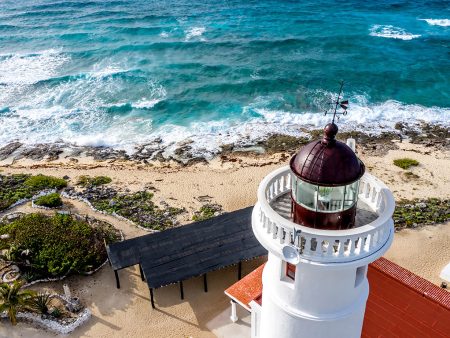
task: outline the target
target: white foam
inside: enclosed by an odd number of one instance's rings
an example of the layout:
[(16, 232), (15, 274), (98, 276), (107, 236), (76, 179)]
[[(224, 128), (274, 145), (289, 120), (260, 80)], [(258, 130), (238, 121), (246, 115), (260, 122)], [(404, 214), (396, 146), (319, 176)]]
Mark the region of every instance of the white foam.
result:
[(108, 65), (104, 67), (102, 67), (97, 64), (93, 68), (89, 75), (95, 77), (105, 77), (117, 74), (124, 72), (128, 71), (124, 69), (123, 69), (117, 65), (113, 64)]
[(390, 25), (372, 25), (370, 29), (369, 28), (370, 33), (369, 35), (371, 36), (387, 38), (396, 39), (407, 40), (411, 40), (420, 37), (421, 35), (409, 33), (404, 30), (404, 29)]
[(164, 31), (160, 33), (159, 36), (163, 38), (168, 38), (169, 36), (170, 35), (166, 32)]
[[(79, 103), (71, 109), (57, 105), (47, 108), (38, 108), (31, 103), (26, 107), (19, 108), (0, 115), (0, 146), (17, 139), (28, 144), (63, 141), (80, 145), (99, 146), (106, 146), (133, 152), (135, 145), (150, 142), (158, 137), (163, 141), (157, 145), (164, 150), (164, 156), (169, 157), (185, 140), (193, 140), (190, 144), (192, 156), (203, 156), (210, 158), (220, 150), (221, 145), (233, 143), (239, 146), (251, 145), (271, 134), (277, 133), (296, 136), (306, 135), (302, 130), (322, 128), (331, 118), (315, 112), (290, 112), (265, 108), (270, 98), (260, 97), (244, 108), (240, 117), (211, 121), (194, 121), (184, 126), (168, 124), (157, 128), (153, 125), (151, 115), (139, 116), (135, 114), (115, 115), (93, 109), (100, 103), (92, 101), (96, 95), (82, 99), (90, 94), (85, 91), (69, 99)], [(395, 131), (395, 123), (402, 122), (420, 128), (421, 121), (450, 127), (450, 108), (428, 107), (417, 105), (408, 105), (392, 100), (376, 104), (368, 103), (366, 96), (355, 96), (350, 99), (348, 115), (341, 117), (338, 122), (341, 131), (359, 130), (372, 134), (378, 134), (384, 131)], [(163, 98), (149, 96), (133, 104), (133, 106), (152, 107)], [(97, 85), (104, 85), (104, 81), (90, 79), (88, 84)], [(65, 100), (70, 95), (66, 93), (60, 93)], [(57, 97), (52, 96), (50, 102), (57, 101)]]
[(155, 106), (155, 105), (163, 100), (162, 98), (160, 99), (148, 99), (144, 98), (132, 104), (133, 107), (136, 108), (142, 108), (140, 109), (147, 108), (151, 108)]
[(430, 25), (435, 26), (439, 26), (446, 27), (450, 26), (450, 19), (420, 19), (418, 20), (425, 21)]
[[(245, 110), (249, 109), (260, 115), (245, 122), (234, 120), (226, 120), (207, 122), (194, 122), (188, 126), (166, 125), (154, 131), (153, 136), (163, 139), (161, 145), (165, 149), (164, 156), (170, 156), (185, 140), (191, 140), (195, 142), (189, 144), (191, 154), (195, 156), (205, 156), (209, 159), (220, 150), (221, 145), (232, 143), (241, 146), (251, 145), (256, 141), (264, 139), (268, 135), (277, 133), (295, 136), (306, 136), (302, 129), (314, 129), (321, 128), (330, 121), (330, 117), (322, 114), (309, 112), (301, 113), (292, 113), (248, 106)], [(406, 105), (399, 102), (390, 100), (380, 104), (366, 106), (358, 104), (360, 99), (364, 103), (365, 97), (354, 98), (350, 106), (348, 115), (342, 116), (338, 122), (341, 131), (347, 131), (357, 130), (375, 135), (385, 131), (396, 131), (395, 126), (397, 122), (409, 123), (413, 127), (419, 128), (421, 122), (436, 123), (450, 127), (450, 108), (428, 107), (417, 105)]]
[[(206, 28), (202, 26), (198, 26), (200, 27), (193, 27), (185, 31), (186, 36), (185, 37), (186, 41), (190, 40), (193, 38), (197, 37), (201, 37), (206, 30)], [(201, 38), (202, 41), (204, 41), (204, 38)]]
[(69, 60), (69, 57), (54, 49), (48, 50), (32, 54), (21, 54), (3, 55), (0, 60), (0, 83), (11, 85), (28, 85), (52, 78), (60, 67)]

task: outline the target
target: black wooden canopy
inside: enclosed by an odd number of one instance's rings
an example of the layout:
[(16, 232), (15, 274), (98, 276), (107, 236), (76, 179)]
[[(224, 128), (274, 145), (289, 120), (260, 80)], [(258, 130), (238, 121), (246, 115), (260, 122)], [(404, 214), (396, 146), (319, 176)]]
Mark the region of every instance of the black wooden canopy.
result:
[[(198, 276), (204, 275), (208, 272), (239, 263), (242, 261), (265, 255), (268, 251), (256, 240), (251, 227), (251, 220), (252, 206), (212, 218), (208, 220), (193, 223), (181, 227), (169, 229), (164, 231), (114, 243), (107, 246), (107, 251), (110, 263), (116, 274), (118, 288), (120, 285), (116, 271), (139, 263), (141, 270), (141, 277), (147, 281), (150, 290)], [(205, 291), (207, 289), (205, 276)]]

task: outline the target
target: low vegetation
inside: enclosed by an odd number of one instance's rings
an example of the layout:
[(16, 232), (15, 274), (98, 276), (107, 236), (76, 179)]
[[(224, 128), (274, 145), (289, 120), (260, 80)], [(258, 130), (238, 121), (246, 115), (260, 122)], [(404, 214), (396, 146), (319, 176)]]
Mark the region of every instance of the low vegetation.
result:
[(47, 293), (37, 293), (32, 290), (24, 290), (23, 288), (24, 282), (15, 281), (11, 284), (5, 283), (0, 284), (0, 312), (6, 312), (12, 325), (17, 325), (17, 316), (18, 312), (33, 312), (42, 316), (42, 317), (47, 319), (52, 317), (55, 319), (60, 318), (62, 314), (62, 310), (57, 305), (53, 303), (51, 296)]
[(59, 207), (63, 205), (62, 199), (58, 193), (52, 193), (50, 194), (38, 197), (34, 202), (36, 205), (51, 208), (55, 208)]
[(67, 182), (62, 179), (50, 176), (38, 175), (33, 176), (25, 174), (3, 175), (0, 174), (0, 211), (7, 209), (9, 207), (21, 199), (30, 198), (40, 191), (47, 189), (60, 189), (67, 186)]
[(98, 186), (110, 183), (112, 180), (110, 177), (106, 176), (97, 176), (93, 177), (85, 175), (81, 176), (80, 176), (76, 184), (83, 187), (96, 186)]
[(23, 282), (14, 281), (12, 285), (6, 283), (0, 284), (0, 312), (6, 312), (10, 321), (13, 325), (17, 325), (17, 319), (16, 317), (18, 312), (28, 310), (31, 303), (36, 294), (31, 290), (22, 290)]
[(222, 212), (222, 206), (221, 206), (217, 204), (206, 204), (201, 207), (199, 211), (195, 212), (192, 218), (192, 220), (197, 221), (201, 221), (209, 219), (215, 216), (216, 216)]
[(418, 166), (419, 164), (419, 162), (413, 159), (407, 158), (403, 158), (399, 159), (396, 159), (393, 161), (394, 165), (403, 169), (406, 170), (414, 166)]
[(155, 230), (162, 230), (174, 226), (176, 221), (176, 216), (184, 212), (185, 208), (177, 208), (168, 206), (160, 207), (153, 202), (153, 193), (146, 191), (140, 191), (129, 194), (120, 194), (110, 189), (108, 194), (100, 190), (91, 190), (86, 194), (90, 196), (89, 200), (95, 208), (110, 213), (115, 213), (128, 219), (144, 227)]
[(33, 310), (33, 311), (42, 315), (46, 315), (50, 314), (50, 309), (52, 302), (51, 297), (50, 299), (50, 294), (46, 293), (39, 293), (32, 297), (32, 298), (29, 303), (29, 309)]
[(268, 139), (260, 143), (265, 148), (268, 153), (287, 152), (293, 152), (298, 150), (302, 146), (309, 142), (308, 138), (302, 137), (298, 137), (287, 135), (275, 134), (268, 137)]
[(397, 203), (393, 218), (396, 229), (409, 228), (416, 228), (420, 226), (441, 223), (450, 220), (450, 200), (448, 199), (443, 200), (434, 198), (429, 198), (431, 199), (407, 201), (409, 200), (404, 200)]
[(107, 258), (105, 243), (110, 243), (116, 241), (120, 238), (120, 233), (110, 225), (104, 222), (87, 218), (83, 219), (68, 215), (56, 214), (52, 216), (48, 216), (41, 213), (33, 213), (22, 215), (16, 219), (0, 223), (0, 234), (6, 237), (0, 241), (1, 249), (5, 250), (3, 258), (16, 264), (24, 274), (27, 281), (43, 278), (58, 277), (74, 273), (85, 273), (99, 267)]
[(66, 180), (58, 178), (52, 176), (40, 175), (36, 175), (27, 177), (23, 184), (36, 191), (47, 189), (61, 189), (67, 186), (67, 184)]

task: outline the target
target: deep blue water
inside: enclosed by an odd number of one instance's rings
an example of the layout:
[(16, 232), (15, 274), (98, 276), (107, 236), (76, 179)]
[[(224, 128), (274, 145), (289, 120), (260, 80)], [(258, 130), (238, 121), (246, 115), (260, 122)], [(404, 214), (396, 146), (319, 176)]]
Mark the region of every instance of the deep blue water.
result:
[(15, 139), (31, 143), (57, 141), (130, 148), (134, 144), (160, 137), (165, 145), (191, 138), (198, 152), (213, 152), (223, 143), (258, 138), (272, 132), (299, 133), (302, 128), (322, 125), (330, 118), (322, 116), (327, 103), (338, 89), (338, 80), (345, 79), (345, 96), (351, 100), (349, 115), (340, 121), (343, 128), (360, 128), (372, 131), (393, 127), (396, 121), (450, 123), (450, 1), (361, 1), (355, 0), (257, 1), (185, 0), (163, 1), (4, 1), (0, 1), (0, 146)]

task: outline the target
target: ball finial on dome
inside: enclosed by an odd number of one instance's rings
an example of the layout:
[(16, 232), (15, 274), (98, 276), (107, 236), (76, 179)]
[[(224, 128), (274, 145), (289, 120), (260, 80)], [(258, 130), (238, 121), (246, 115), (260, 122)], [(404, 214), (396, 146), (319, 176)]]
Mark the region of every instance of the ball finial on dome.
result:
[(323, 138), (322, 142), (325, 144), (331, 144), (329, 143), (335, 142), (335, 137), (338, 132), (338, 126), (334, 123), (330, 123), (325, 126), (324, 131)]

